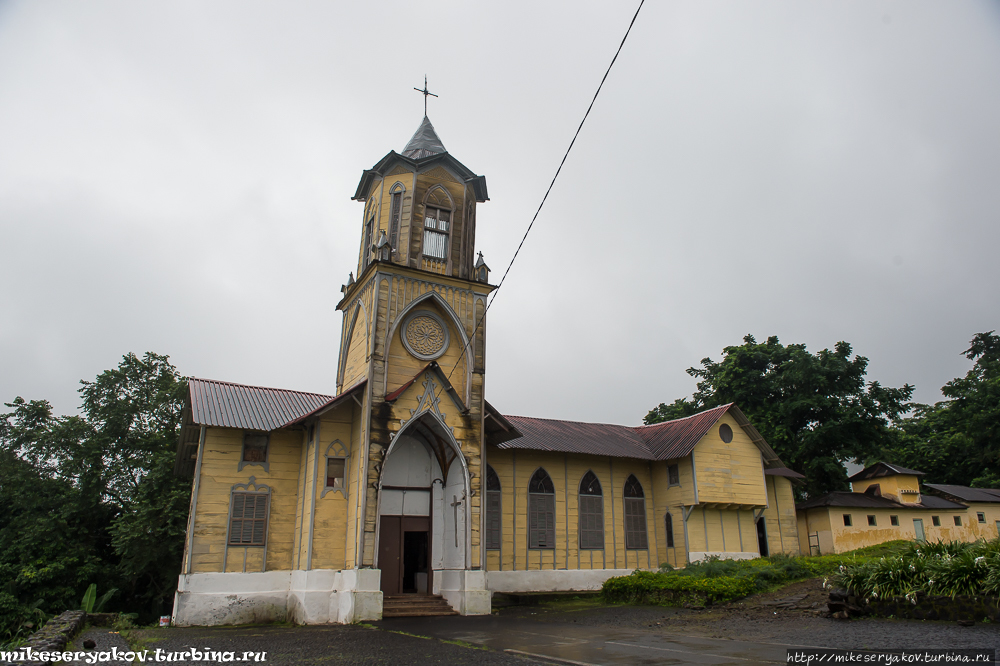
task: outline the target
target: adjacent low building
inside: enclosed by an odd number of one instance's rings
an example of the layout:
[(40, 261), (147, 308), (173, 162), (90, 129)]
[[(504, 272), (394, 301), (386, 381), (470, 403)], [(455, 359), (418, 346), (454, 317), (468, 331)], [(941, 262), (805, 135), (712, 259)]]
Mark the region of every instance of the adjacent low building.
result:
[(981, 538), (997, 538), (1000, 530), (1000, 490), (981, 489), (937, 484), (920, 484), (921, 472), (882, 461), (866, 468), (849, 478), (853, 490), (832, 492), (797, 505), (798, 531), (802, 553), (821, 554), (839, 553), (898, 539), (924, 541), (974, 541)]

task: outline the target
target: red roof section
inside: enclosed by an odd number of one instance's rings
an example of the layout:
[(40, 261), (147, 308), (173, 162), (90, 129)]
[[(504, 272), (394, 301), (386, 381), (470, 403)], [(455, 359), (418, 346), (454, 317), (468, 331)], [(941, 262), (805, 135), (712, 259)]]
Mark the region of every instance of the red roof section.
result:
[(521, 433), (520, 437), (496, 444), (500, 449), (522, 449), (574, 453), (652, 460), (668, 460), (681, 458), (688, 455), (724, 414), (729, 413), (746, 432), (756, 446), (762, 451), (766, 467), (783, 467), (779, 458), (736, 406), (731, 403), (684, 418), (652, 425), (635, 427), (513, 416), (504, 417)]

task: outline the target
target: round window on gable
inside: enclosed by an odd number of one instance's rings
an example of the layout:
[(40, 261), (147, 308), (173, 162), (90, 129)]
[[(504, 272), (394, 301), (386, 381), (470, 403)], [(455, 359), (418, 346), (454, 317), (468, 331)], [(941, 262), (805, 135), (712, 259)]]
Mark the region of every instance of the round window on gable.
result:
[(728, 443), (732, 442), (733, 438), (733, 431), (731, 427), (727, 424), (722, 424), (719, 429), (719, 434), (724, 443)]

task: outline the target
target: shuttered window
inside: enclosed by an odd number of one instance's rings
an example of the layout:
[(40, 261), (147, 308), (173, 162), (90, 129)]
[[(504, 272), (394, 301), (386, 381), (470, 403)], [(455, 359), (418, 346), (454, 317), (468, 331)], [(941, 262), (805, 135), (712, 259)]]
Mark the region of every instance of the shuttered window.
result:
[(493, 468), (487, 464), (486, 478), (486, 550), (499, 550), (501, 546), (501, 486), (498, 476)]
[(528, 532), (529, 549), (555, 549), (555, 500), (554, 487), (551, 479), (544, 469), (539, 468), (532, 477), (529, 483), (528, 506)]
[(604, 549), (604, 542), (603, 494), (600, 482), (592, 471), (588, 471), (582, 479), (579, 490), (579, 548), (584, 549)]
[(389, 237), (390, 246), (394, 249), (398, 249), (398, 236), (400, 224), (402, 203), (402, 191), (398, 183), (394, 186), (391, 198), (390, 232)]
[(230, 526), (229, 544), (236, 546), (261, 546), (265, 544), (267, 525), (267, 513), (269, 493), (259, 492), (233, 492), (232, 497), (232, 510)]
[(644, 493), (641, 485), (634, 475), (630, 475), (626, 481), (624, 491), (625, 540), (627, 549), (648, 549), (645, 506), (644, 499)]

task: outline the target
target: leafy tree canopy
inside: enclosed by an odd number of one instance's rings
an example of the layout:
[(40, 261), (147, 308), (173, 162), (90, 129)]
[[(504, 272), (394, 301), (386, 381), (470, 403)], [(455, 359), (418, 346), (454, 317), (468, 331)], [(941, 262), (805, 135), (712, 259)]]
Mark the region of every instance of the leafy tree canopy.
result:
[(177, 439), (186, 384), (167, 357), (147, 352), (141, 359), (132, 353), (124, 356), (118, 367), (101, 373), (94, 381), (81, 381), (82, 413), (78, 416), (55, 417), (48, 401), (17, 398), (5, 405), (12, 411), (0, 415), (0, 501), (6, 510), (0, 514), (0, 636), (17, 634), (34, 607), (53, 614), (79, 605), (82, 594), (92, 582), (102, 591), (118, 586), (123, 594), (110, 605), (153, 616), (170, 602), (180, 567), (191, 483), (172, 476), (173, 452)]
[(902, 421), (903, 438), (882, 451), (882, 457), (926, 473), (925, 480), (934, 483), (1000, 488), (1000, 336), (990, 331), (975, 335), (963, 354), (975, 363), (965, 376), (948, 382), (941, 390), (946, 399), (932, 405), (916, 405), (912, 416)]
[(736, 403), (788, 466), (806, 475), (808, 494), (813, 496), (848, 487), (843, 460), (866, 460), (897, 442), (899, 433), (892, 426), (908, 409), (913, 387), (887, 388), (874, 381), (866, 382), (868, 358), (852, 355), (852, 346), (846, 342), (838, 342), (833, 350), (825, 349), (815, 354), (810, 353), (803, 344), (782, 345), (774, 335), (761, 344), (748, 334), (741, 345), (724, 347), (722, 360), (703, 359), (700, 367), (688, 368), (687, 373), (698, 379), (697, 388), (691, 399), (681, 398), (670, 404), (660, 404), (646, 415), (643, 422), (650, 424), (681, 417), (728, 403)]

